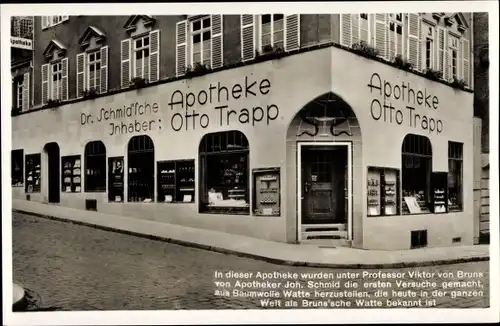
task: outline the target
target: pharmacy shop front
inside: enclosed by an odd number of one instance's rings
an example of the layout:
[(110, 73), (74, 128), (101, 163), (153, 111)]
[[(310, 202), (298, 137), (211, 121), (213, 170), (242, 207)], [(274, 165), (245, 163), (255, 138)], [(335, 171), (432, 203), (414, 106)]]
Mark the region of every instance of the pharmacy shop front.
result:
[(220, 71), (193, 78), (182, 79), (63, 105), (54, 109), (39, 110), (13, 117), (13, 165), (22, 166), (12, 190), (15, 198), (214, 230), (288, 243), (314, 243), (335, 246), (395, 250), (426, 246), (430, 247), (473, 244), (472, 189), (472, 94), (424, 78), (334, 47), (330, 47), (287, 56), (279, 59)]

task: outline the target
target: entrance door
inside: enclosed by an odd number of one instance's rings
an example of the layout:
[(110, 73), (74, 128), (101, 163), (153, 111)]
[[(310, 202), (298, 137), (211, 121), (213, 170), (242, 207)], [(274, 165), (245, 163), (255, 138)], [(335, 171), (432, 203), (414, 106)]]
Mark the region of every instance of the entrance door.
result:
[(301, 226), (299, 240), (315, 240), (348, 239), (347, 225), (348, 221), (349, 180), (348, 166), (350, 162), (348, 158), (348, 145), (331, 143), (322, 144), (300, 144), (300, 198), (301, 202), (300, 221)]
[(57, 143), (50, 143), (45, 146), (46, 153), (47, 151), (48, 161), (48, 199), (49, 203), (59, 203), (60, 201), (60, 154), (59, 147)]

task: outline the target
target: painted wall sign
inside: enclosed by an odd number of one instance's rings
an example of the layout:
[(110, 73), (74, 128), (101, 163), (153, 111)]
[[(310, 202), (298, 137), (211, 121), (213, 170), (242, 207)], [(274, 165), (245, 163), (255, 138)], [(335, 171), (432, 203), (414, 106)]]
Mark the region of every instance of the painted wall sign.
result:
[[(371, 94), (377, 95), (377, 97), (372, 99), (370, 105), (370, 112), (373, 119), (379, 121), (390, 123), (404, 124), (413, 128), (420, 128), (430, 133), (434, 132), (438, 134), (443, 131), (443, 121), (439, 119), (435, 119), (430, 115), (420, 114), (417, 108), (439, 110), (439, 99), (426, 88), (422, 89), (414, 89), (409, 82), (402, 81), (397, 83), (392, 83), (388, 80), (382, 79), (378, 73), (372, 73), (368, 86)], [(399, 103), (398, 107), (393, 106), (393, 102)]]
[(32, 50), (33, 48), (33, 41), (30, 39), (23, 38), (19, 37), (15, 37), (11, 36), (10, 39), (11, 43), (11, 47), (23, 49)]
[[(146, 101), (142, 102), (137, 101), (121, 108), (101, 108), (95, 116), (88, 113), (81, 113), (80, 118), (81, 126), (99, 123), (109, 123), (109, 135), (145, 132), (161, 129), (165, 126), (175, 131), (192, 130), (199, 128), (206, 128), (212, 125), (221, 126), (233, 126), (237, 124), (247, 124), (253, 126), (260, 124), (268, 125), (278, 118), (280, 112), (278, 105), (270, 103), (264, 106), (252, 105), (252, 101), (269, 94), (272, 86), (269, 79), (252, 79), (246, 76), (242, 82), (229, 85), (225, 85), (220, 82), (209, 84), (206, 88), (191, 92), (176, 90), (170, 95), (167, 106), (170, 110), (164, 110), (159, 103)], [(240, 101), (245, 103), (240, 106), (234, 107), (228, 105)], [(152, 116), (160, 114), (158, 118)]]

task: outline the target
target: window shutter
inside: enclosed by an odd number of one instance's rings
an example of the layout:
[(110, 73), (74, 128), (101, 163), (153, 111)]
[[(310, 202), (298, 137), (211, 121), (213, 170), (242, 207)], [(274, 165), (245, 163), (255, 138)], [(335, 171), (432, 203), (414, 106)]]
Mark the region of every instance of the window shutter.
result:
[(420, 15), (415, 13), (408, 13), (408, 51), (407, 60), (415, 69), (420, 70), (419, 51), (420, 53)]
[(100, 49), (101, 62), (100, 77), (100, 93), (106, 93), (108, 90), (108, 46), (105, 46)]
[(62, 68), (62, 81), (61, 79), (62, 85), (62, 91), (61, 100), (63, 101), (67, 101), (68, 99), (68, 58), (65, 58), (61, 60)]
[(150, 52), (149, 71), (149, 82), (155, 82), (159, 80), (160, 48), (160, 30), (155, 30), (150, 33), (150, 46), (151, 54)]
[(470, 50), (469, 41), (466, 39), (462, 39), (462, 53), (463, 63), (462, 61), (463, 67), (463, 78), (467, 86), (470, 86)]
[(177, 23), (176, 26), (176, 76), (184, 75), (186, 70), (187, 60), (187, 19)]
[(300, 45), (300, 14), (294, 14), (292, 15), (285, 15), (285, 33), (286, 31), (285, 40), (285, 51), (290, 51), (294, 50), (299, 49)]
[(121, 87), (124, 88), (130, 87), (129, 86), (131, 79), (130, 73), (131, 71), (131, 41), (130, 39), (126, 39), (121, 41)]
[(352, 24), (350, 14), (341, 14), (341, 44), (345, 46), (349, 47), (352, 45), (351, 40), (352, 42), (352, 27), (351, 29)]
[(353, 45), (358, 43), (359, 41), (359, 18), (360, 20), (359, 14), (351, 14), (351, 44)]
[(248, 14), (244, 14), (240, 16), (241, 22), (241, 56), (243, 61), (255, 59), (255, 16)]
[(388, 58), (387, 49), (387, 42), (388, 44), (387, 35), (387, 14), (383, 13), (376, 13), (375, 16), (375, 47), (379, 52), (379, 56), (384, 58)]
[(211, 15), (212, 36), (211, 45), (211, 51), (212, 59), (211, 57), (212, 64), (212, 68), (218, 68), (223, 66), (223, 15)]
[(446, 78), (444, 77), (447, 76), (447, 72), (446, 47), (445, 36), (446, 34), (444, 29), (443, 28), (439, 28), (438, 33), (438, 50), (439, 70), (442, 74), (442, 78)]
[(23, 84), (22, 103), (22, 110), (28, 110), (30, 106), (30, 101), (29, 103), (30, 98), (29, 94), (30, 88), (30, 75), (29, 73), (25, 73), (24, 75)]
[(46, 104), (48, 102), (49, 94), (49, 64), (45, 64), (41, 66), (42, 89), (42, 104)]
[(79, 98), (83, 96), (83, 92), (86, 88), (85, 82), (86, 78), (85, 79), (86, 71), (86, 53), (81, 53), (76, 56), (77, 71), (76, 86), (76, 97)]

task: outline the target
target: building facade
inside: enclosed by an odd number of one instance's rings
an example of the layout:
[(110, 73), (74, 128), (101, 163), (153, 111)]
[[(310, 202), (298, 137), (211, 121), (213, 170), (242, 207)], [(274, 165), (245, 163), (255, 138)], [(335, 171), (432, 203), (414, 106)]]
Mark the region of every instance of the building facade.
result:
[(469, 244), (474, 242), (473, 197), (473, 88), (472, 15), (467, 13), (391, 14), (245, 15), (145, 16), (64, 16), (34, 17), (33, 106), (12, 116), (13, 161), (24, 168), (13, 184), (12, 197), (239, 234), (287, 243), (320, 243), (389, 250)]

